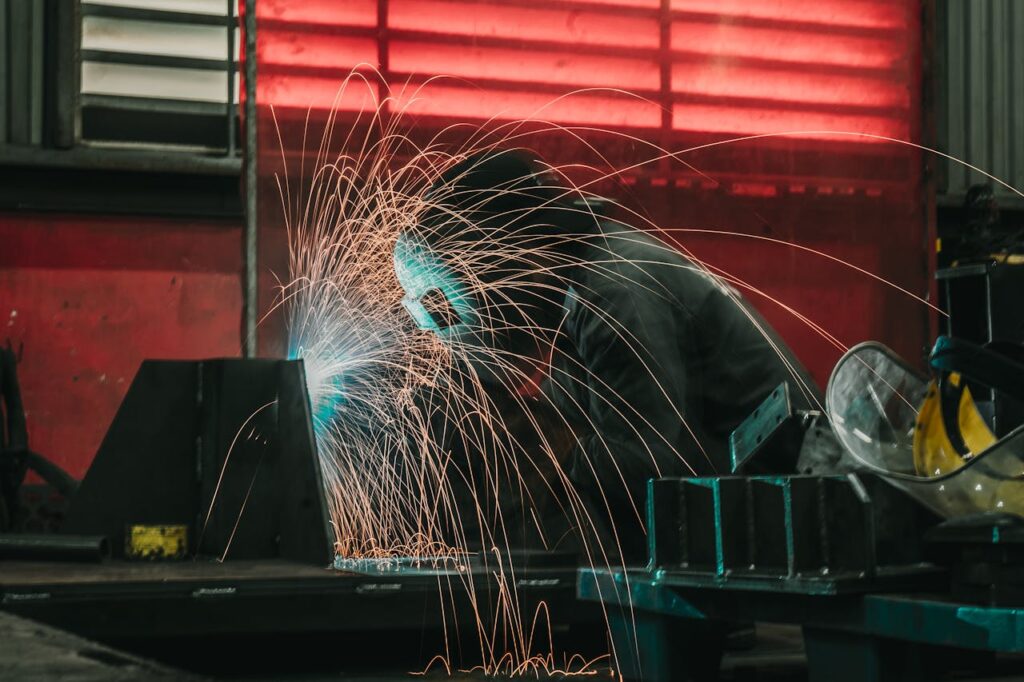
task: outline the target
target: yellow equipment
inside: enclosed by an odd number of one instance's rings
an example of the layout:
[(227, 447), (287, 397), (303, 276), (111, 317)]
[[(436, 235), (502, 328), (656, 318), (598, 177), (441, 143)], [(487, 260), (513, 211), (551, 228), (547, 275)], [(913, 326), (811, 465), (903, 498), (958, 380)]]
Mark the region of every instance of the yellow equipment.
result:
[(959, 452), (953, 443), (942, 416), (941, 393), (936, 380), (930, 383), (923, 403), (919, 408), (913, 440), (913, 457), (915, 470), (921, 477), (934, 477), (957, 470), (968, 460), (995, 444), (997, 439), (988, 427), (978, 410), (969, 388), (963, 384), (959, 373), (953, 373), (949, 375), (949, 383), (959, 390), (960, 397), (957, 409), (957, 421), (960, 437), (967, 450), (966, 454)]

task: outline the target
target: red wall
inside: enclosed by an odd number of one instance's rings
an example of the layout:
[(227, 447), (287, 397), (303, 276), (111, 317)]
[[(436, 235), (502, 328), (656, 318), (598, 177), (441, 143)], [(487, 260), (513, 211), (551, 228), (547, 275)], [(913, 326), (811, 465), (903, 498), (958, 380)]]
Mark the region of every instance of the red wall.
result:
[(240, 226), (237, 222), (143, 217), (0, 213), (0, 342), (23, 348), (23, 359), (18, 369), (27, 414), (31, 448), (82, 477), (141, 361), (146, 358), (191, 358), (238, 355), (241, 301), (241, 261)]

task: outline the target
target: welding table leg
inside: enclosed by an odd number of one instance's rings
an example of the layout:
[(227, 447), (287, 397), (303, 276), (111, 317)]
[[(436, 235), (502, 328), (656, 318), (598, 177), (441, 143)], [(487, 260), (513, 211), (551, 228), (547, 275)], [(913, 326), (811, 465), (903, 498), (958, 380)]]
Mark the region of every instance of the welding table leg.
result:
[(700, 682), (717, 680), (724, 647), (726, 626), (716, 621), (682, 619), (639, 610), (609, 615), (610, 629), (619, 671), (625, 680), (648, 682)]
[(960, 650), (884, 638), (856, 632), (823, 629), (804, 626), (803, 632), (808, 668), (809, 682), (924, 682), (939, 678), (947, 663), (955, 659), (956, 653), (969, 654)]

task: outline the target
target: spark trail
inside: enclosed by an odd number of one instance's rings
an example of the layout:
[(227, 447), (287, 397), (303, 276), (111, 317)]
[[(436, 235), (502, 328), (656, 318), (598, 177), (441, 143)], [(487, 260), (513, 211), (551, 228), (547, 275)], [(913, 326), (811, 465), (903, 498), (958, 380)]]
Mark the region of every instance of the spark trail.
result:
[[(339, 563), (409, 559), (423, 566), (455, 569), (437, 572), (443, 605), (456, 609), (456, 591), (468, 599), (478, 652), (471, 667), (493, 675), (592, 674), (603, 662), (569, 655), (559, 666), (552, 643), (538, 631), (549, 626), (546, 607), (529, 614), (516, 590), (516, 568), (511, 560), (515, 524), (532, 519), (547, 545), (557, 544), (538, 527), (539, 498), (551, 499), (577, 539), (582, 560), (594, 566), (623, 566), (624, 558), (615, 528), (598, 530), (610, 496), (624, 492), (638, 518), (643, 514), (622, 473), (586, 496), (574, 487), (566, 456), (593, 423), (579, 423), (560, 411), (546, 391), (537, 391), (534, 355), (494, 350), (481, 359), (480, 348), (416, 324), (403, 301), (406, 295), (395, 274), (398, 235), (424, 229), (423, 218), (432, 212), (450, 210), (452, 196), (435, 185), (446, 172), (480, 153), (526, 145), (537, 130), (560, 134), (600, 156), (575, 129), (533, 120), (448, 128), (421, 144), (405, 133), (403, 111), (396, 102), (414, 102), (419, 92), (403, 92), (345, 122), (344, 131), (332, 114), (310, 162), (314, 173), (293, 189), (287, 176), (278, 179), (288, 233), (290, 275), (274, 305), (288, 313), (290, 355), (304, 360)], [(478, 302), (472, 322), (477, 337), (523, 332), (541, 349), (557, 338), (562, 320), (537, 320), (527, 300), (547, 295), (566, 274), (579, 267), (606, 278), (631, 278), (608, 241), (636, 239), (635, 233), (567, 233), (557, 242), (529, 240), (509, 215), (505, 229), (485, 233), (486, 245), (438, 235), (445, 261), (461, 274), (459, 295)], [(621, 168), (587, 168), (591, 181), (570, 183), (579, 167), (547, 167), (562, 210), (590, 218), (589, 189), (623, 172)], [(579, 367), (595, 399), (639, 429), (650, 425), (645, 414), (616, 400), (611, 386)], [(682, 249), (688, 260), (679, 262), (714, 282), (741, 308), (734, 287), (760, 293), (755, 287), (714, 268)], [(633, 331), (595, 307), (590, 311), (613, 329), (621, 344), (639, 357), (645, 356)], [(688, 150), (666, 151), (642, 140), (634, 140), (650, 152), (636, 167), (668, 159), (680, 162)], [(799, 311), (767, 297), (839, 350), (846, 346)], [(633, 226), (658, 235), (659, 228), (622, 205), (617, 207)], [(704, 452), (678, 452), (674, 443), (664, 442), (684, 471)], [(449, 646), (427, 666), (458, 670)], [(484, 590), (473, 580), (473, 564), (491, 576), (498, 589)], [(668, 299), (672, 294), (637, 275), (631, 284)], [(581, 383), (580, 377), (549, 370), (545, 383)], [(652, 392), (668, 395), (654, 367), (646, 366)], [(815, 392), (792, 367), (795, 388), (811, 397)], [(581, 244), (607, 256), (573, 260)], [(504, 387), (496, 393), (481, 377), (481, 366)], [(677, 253), (672, 235), (661, 232), (665, 254)], [(366, 87), (354, 73), (340, 89)], [(748, 315), (751, 324), (772, 342), (756, 315)], [(528, 277), (511, 265), (532, 262)], [(519, 191), (498, 186), (494, 193)]]

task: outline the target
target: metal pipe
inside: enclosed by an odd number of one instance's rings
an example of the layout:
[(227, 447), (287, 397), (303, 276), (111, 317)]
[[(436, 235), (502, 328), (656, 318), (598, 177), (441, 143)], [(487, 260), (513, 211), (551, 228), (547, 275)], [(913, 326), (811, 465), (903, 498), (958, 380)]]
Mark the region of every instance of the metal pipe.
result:
[(234, 52), (235, 38), (235, 7), (238, 0), (226, 0), (227, 15), (226, 22), (227, 46), (227, 100), (225, 109), (226, 113), (226, 156), (231, 157), (235, 152), (235, 118), (237, 114), (235, 102), (235, 56)]
[(256, 0), (245, 0), (245, 193), (244, 266), (243, 313), (243, 356), (252, 358), (257, 352), (257, 340), (256, 329), (258, 309), (258, 285), (257, 270), (258, 262), (257, 239), (257, 128), (256, 89), (257, 70), (256, 45)]
[(22, 534), (6, 533), (0, 535), (0, 559), (35, 561), (66, 561), (99, 562), (110, 556), (109, 541), (103, 536), (66, 535), (56, 534)]

